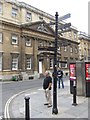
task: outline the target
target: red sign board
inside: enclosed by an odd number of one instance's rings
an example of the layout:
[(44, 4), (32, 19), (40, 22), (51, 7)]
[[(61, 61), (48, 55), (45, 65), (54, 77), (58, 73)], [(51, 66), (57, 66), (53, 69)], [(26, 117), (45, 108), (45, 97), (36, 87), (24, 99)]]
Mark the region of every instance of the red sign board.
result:
[(90, 81), (90, 63), (86, 63), (85, 65), (86, 75), (86, 81)]
[(76, 65), (74, 64), (70, 64), (70, 80), (76, 80), (75, 71), (76, 69)]

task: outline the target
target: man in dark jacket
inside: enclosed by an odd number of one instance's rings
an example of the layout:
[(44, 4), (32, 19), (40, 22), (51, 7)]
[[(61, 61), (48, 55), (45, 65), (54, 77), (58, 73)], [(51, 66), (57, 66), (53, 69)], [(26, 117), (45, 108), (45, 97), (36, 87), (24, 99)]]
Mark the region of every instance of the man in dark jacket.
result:
[(43, 88), (45, 92), (45, 96), (47, 101), (48, 102), (43, 105), (48, 105), (48, 107), (51, 107), (52, 106), (51, 95), (52, 81), (52, 79), (49, 72), (47, 70), (45, 73), (45, 78), (43, 82)]
[(62, 69), (61, 71), (59, 67), (57, 71), (58, 84), (58, 88), (60, 88), (60, 82), (61, 80), (62, 88), (64, 88), (63, 77), (63, 72)]

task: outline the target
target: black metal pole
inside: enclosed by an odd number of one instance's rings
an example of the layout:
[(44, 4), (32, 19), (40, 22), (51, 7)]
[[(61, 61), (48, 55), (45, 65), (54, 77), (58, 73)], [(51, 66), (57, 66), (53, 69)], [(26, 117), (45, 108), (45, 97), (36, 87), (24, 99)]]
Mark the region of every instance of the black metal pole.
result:
[(25, 120), (30, 120), (30, 116), (29, 109), (29, 101), (30, 97), (26, 96), (28, 97), (25, 97)]
[(58, 12), (56, 12), (55, 19), (55, 44), (54, 57), (54, 67), (53, 80), (53, 104), (52, 113), (57, 114), (58, 114), (57, 103), (57, 47), (58, 33)]
[(76, 86), (73, 86), (73, 101), (72, 105), (76, 106), (77, 105), (76, 100)]

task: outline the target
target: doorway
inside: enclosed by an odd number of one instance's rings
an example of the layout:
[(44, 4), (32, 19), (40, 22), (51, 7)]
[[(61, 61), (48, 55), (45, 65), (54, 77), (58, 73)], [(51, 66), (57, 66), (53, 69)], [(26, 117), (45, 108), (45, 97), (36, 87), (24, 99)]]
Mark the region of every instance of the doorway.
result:
[(42, 62), (43, 61), (39, 61), (39, 72), (40, 74), (43, 73), (43, 69), (42, 66), (43, 68)]

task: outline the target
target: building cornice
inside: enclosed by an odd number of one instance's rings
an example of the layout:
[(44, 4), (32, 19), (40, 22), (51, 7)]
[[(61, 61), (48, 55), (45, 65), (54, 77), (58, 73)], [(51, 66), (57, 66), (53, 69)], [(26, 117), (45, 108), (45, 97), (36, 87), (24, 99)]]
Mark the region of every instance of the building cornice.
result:
[(6, 25), (18, 27), (20, 28), (20, 24), (12, 23), (7, 21), (1, 20), (0, 21), (1, 21), (0, 24), (1, 22), (3, 26), (3, 24)]
[(24, 2), (20, 2), (16, 0), (4, 0), (7, 2), (13, 4), (11, 5), (15, 5), (21, 8), (25, 8), (32, 11), (36, 13), (38, 13), (53, 20), (55, 20), (53, 15), (51, 15), (39, 9), (28, 4)]
[[(13, 4), (11, 5), (15, 5), (21, 8), (24, 8), (31, 11), (41, 15), (42, 16), (44, 16), (52, 20), (53, 21), (55, 21), (55, 16), (52, 15), (37, 8), (32, 6), (31, 5), (24, 2), (20, 2), (17, 0), (4, 0), (7, 2)], [(77, 28), (72, 25), (71, 28), (73, 30), (77, 32), (78, 32)], [(62, 21), (58, 22), (61, 24), (65, 24), (67, 22)]]
[(89, 35), (84, 32), (81, 32), (80, 30), (79, 34), (79, 38), (78, 36), (79, 40), (83, 40), (81, 39), (85, 40), (90, 41), (90, 35)]

